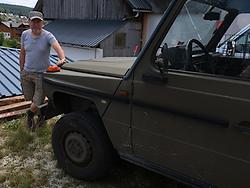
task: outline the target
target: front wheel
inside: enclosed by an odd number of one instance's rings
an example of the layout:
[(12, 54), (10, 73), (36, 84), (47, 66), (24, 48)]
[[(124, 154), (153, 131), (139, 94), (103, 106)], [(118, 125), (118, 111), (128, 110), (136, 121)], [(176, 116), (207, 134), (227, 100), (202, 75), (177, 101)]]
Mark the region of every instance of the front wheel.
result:
[(100, 122), (89, 113), (78, 113), (74, 112), (65, 115), (57, 122), (53, 129), (52, 136), (52, 146), (59, 165), (69, 174), (75, 178), (91, 180), (103, 177), (110, 170), (114, 160), (114, 151), (111, 143), (104, 128)]

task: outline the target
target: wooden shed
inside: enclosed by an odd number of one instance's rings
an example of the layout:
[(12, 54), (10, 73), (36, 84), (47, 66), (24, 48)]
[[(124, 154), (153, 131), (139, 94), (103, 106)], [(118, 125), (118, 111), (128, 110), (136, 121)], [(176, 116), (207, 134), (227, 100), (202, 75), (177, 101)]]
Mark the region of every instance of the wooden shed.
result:
[[(101, 53), (104, 56), (133, 56), (137, 54), (148, 38), (147, 32), (151, 32), (155, 27), (154, 24), (151, 29), (150, 15), (155, 14), (162, 14), (169, 3), (164, 2), (163, 4), (160, 0), (147, 1), (149, 0), (38, 0), (38, 1), (34, 9), (43, 12), (45, 19), (51, 21), (45, 28), (53, 33), (64, 46), (78, 48), (82, 48), (95, 51), (94, 56), (99, 57)], [(117, 22), (117, 28), (115, 25), (108, 33), (107, 30), (112, 22)], [(58, 22), (60, 22), (61, 32), (58, 28)], [(92, 39), (92, 41), (86, 40), (88, 39)], [(93, 34), (96, 34), (94, 38)], [(67, 39), (73, 39), (71, 40), (65, 40)]]

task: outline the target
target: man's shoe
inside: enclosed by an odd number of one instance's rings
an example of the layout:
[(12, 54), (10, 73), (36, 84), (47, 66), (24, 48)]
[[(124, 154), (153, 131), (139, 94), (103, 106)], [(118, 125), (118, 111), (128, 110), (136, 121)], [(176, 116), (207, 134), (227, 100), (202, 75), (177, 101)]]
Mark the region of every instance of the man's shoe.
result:
[(34, 115), (35, 115), (32, 111), (28, 110), (27, 113), (27, 128), (33, 131), (35, 130), (35, 128)]
[(45, 103), (41, 105), (39, 115), (38, 113), (37, 122), (36, 123), (37, 127), (42, 127), (43, 126), (45, 122), (45, 118), (47, 110), (47, 103)]
[(37, 120), (37, 124), (36, 122), (37, 127), (42, 127), (44, 125), (45, 121), (45, 116), (41, 114), (39, 114)]

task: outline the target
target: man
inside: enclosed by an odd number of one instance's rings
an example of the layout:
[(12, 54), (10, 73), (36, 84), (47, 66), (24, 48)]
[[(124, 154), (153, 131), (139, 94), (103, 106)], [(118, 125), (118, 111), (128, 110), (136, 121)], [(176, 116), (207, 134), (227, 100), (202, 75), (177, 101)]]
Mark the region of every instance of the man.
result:
[(27, 127), (33, 129), (35, 125), (34, 122), (34, 115), (38, 112), (40, 104), (43, 104), (45, 97), (43, 91), (42, 77), (42, 73), (45, 72), (50, 64), (49, 62), (50, 48), (52, 47), (56, 52), (59, 58), (56, 66), (62, 66), (65, 62), (65, 57), (64, 52), (56, 39), (53, 34), (43, 29), (43, 16), (41, 12), (35, 11), (31, 11), (29, 14), (29, 22), (30, 28), (22, 33), (21, 40), (21, 48), (19, 60), (20, 66), (20, 72), (22, 87), (25, 99), (26, 100), (31, 100), (32, 102), (30, 108), (27, 113)]

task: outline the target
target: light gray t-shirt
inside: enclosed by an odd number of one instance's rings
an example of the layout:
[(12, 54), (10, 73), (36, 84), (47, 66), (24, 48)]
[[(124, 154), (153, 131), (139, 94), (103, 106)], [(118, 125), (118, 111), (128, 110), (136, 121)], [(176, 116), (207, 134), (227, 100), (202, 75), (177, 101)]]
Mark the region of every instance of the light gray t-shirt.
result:
[(43, 29), (41, 35), (37, 37), (33, 37), (31, 33), (31, 29), (28, 29), (22, 33), (21, 40), (21, 46), (24, 47), (25, 51), (25, 59), (24, 70), (30, 72), (45, 72), (50, 64), (49, 60), (51, 44), (56, 41), (56, 39), (52, 33)]

